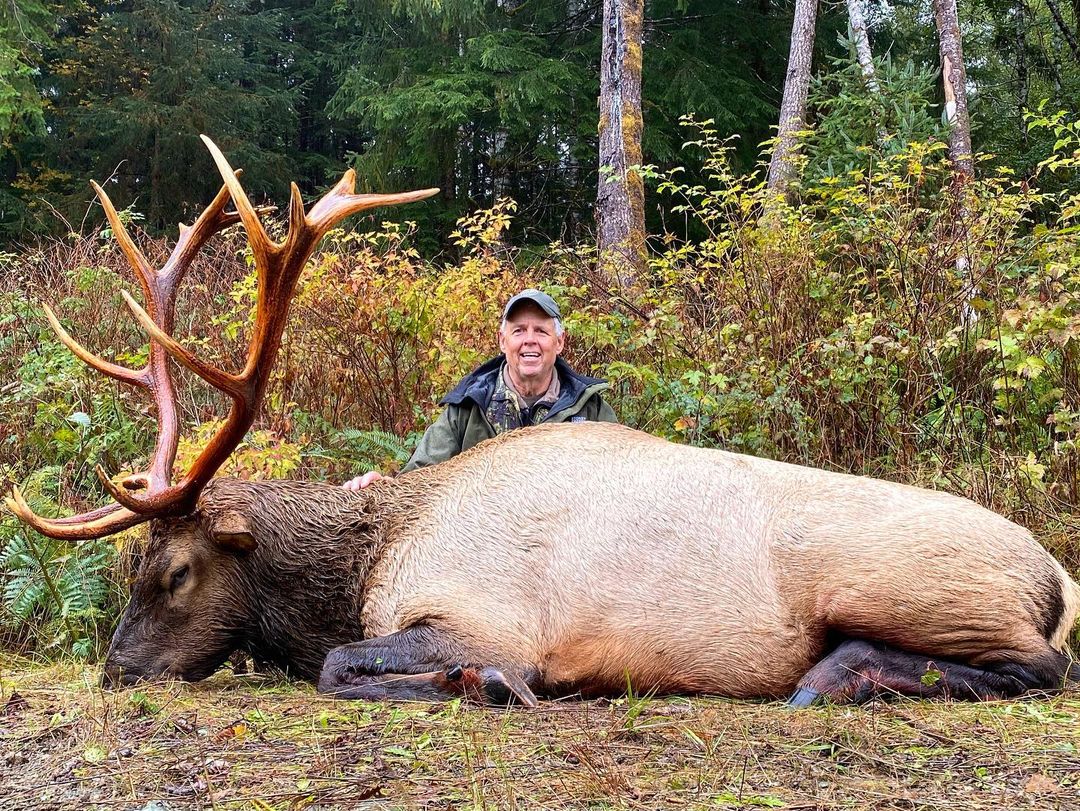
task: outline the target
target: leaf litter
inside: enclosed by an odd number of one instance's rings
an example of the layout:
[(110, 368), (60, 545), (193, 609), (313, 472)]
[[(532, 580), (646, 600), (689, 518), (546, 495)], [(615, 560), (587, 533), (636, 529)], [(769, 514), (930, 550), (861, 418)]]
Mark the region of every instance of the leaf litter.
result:
[(199, 684), (168, 683), (140, 685), (136, 690), (106, 691), (97, 686), (98, 671), (73, 665), (34, 666), (20, 661), (0, 675), (0, 767), (0, 809), (120, 809), (142, 811), (201, 809), (550, 809), (786, 808), (793, 809), (1073, 809), (1080, 806), (1080, 693), (980, 704), (904, 701), (790, 711), (778, 703), (739, 702), (712, 698), (649, 698), (547, 702), (537, 710), (494, 710), (452, 702), (445, 704), (340, 702), (318, 696), (310, 686), (272, 677), (220, 675)]

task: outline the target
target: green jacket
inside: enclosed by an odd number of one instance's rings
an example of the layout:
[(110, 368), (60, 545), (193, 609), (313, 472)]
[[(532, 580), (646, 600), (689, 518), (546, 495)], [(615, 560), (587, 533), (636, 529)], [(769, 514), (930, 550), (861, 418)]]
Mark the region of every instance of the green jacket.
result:
[[(486, 414), (504, 359), (501, 355), (488, 361), (464, 378), (441, 401), (446, 407), (435, 423), (429, 427), (402, 472), (442, 462), (497, 434)], [(548, 423), (589, 421), (618, 422), (615, 412), (600, 396), (610, 386), (606, 381), (578, 374), (561, 357), (556, 359), (555, 368), (560, 380), (560, 396), (542, 422)]]

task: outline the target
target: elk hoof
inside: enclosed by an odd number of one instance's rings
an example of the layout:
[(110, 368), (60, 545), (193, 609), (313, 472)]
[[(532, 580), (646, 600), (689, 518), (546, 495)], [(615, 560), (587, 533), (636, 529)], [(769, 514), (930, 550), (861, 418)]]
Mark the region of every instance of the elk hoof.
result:
[(799, 709), (809, 707), (815, 703), (821, 696), (820, 692), (812, 688), (803, 686), (798, 688), (784, 703), (789, 707), (795, 709)]
[(485, 667), (473, 676), (476, 680), (475, 685), (466, 684), (466, 694), (477, 693), (474, 697), (489, 705), (506, 706), (518, 704), (531, 708), (537, 707), (539, 703), (534, 693), (522, 678), (512, 673), (508, 674), (494, 667)]

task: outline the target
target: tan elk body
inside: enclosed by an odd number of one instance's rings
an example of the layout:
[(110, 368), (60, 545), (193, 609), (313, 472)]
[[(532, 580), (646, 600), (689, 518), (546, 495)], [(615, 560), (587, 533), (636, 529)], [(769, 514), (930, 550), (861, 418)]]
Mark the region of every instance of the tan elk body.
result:
[[(456, 459), (376, 487), (370, 498), (404, 502), (409, 521), (394, 527), (394, 536), (368, 576), (361, 616), (366, 636), (383, 636), (421, 622), (436, 622), (468, 641), (490, 661), (524, 672), (537, 670), (543, 690), (610, 693), (627, 687), (665, 692), (707, 692), (739, 697), (784, 696), (823, 655), (828, 631), (882, 642), (931, 657), (961, 658), (974, 663), (1046, 651), (1048, 622), (1051, 647), (1062, 649), (1080, 607), (1080, 590), (1025, 529), (965, 499), (917, 488), (718, 451), (683, 447), (617, 425), (581, 424), (537, 428), (491, 441)], [(1054, 612), (1054, 591), (1065, 600), (1064, 611)]]
[[(445, 698), (460, 694), (491, 702), (536, 704), (536, 694), (607, 693), (625, 690), (713, 693), (736, 697), (789, 697), (799, 707), (818, 699), (861, 700), (883, 693), (986, 699), (1063, 686), (1073, 661), (1065, 643), (1080, 610), (1080, 588), (1025, 529), (967, 500), (916, 488), (722, 452), (679, 446), (621, 426), (590, 423), (542, 426), (505, 434), (439, 465), (380, 482), (360, 493), (320, 484), (210, 479), (253, 422), (283, 334), (288, 306), (304, 266), (323, 234), (344, 217), (367, 208), (421, 200), (437, 190), (390, 195), (355, 195), (351, 173), (308, 210), (294, 185), (286, 239), (270, 239), (224, 156), (206, 140), (226, 186), (190, 228), (182, 227), (176, 249), (160, 271), (150, 267), (101, 189), (94, 187), (143, 291), (146, 309), (125, 298), (152, 339), (147, 366), (135, 371), (104, 360), (75, 343), (48, 309), (48, 321), (77, 356), (104, 374), (147, 391), (156, 401), (161, 429), (149, 469), (114, 482), (98, 470), (115, 503), (69, 519), (38, 517), (15, 488), (7, 506), (25, 522), (52, 538), (91, 539), (151, 520), (150, 541), (105, 663), (105, 682), (128, 683), (154, 676), (205, 678), (237, 648), (319, 683), (322, 692), (352, 698)], [(247, 231), (260, 285), (246, 367), (236, 375), (206, 364), (171, 336), (177, 289), (198, 249), (218, 231), (238, 221)], [(232, 406), (223, 424), (178, 483), (172, 483), (179, 421), (168, 358), (178, 361), (228, 395)]]

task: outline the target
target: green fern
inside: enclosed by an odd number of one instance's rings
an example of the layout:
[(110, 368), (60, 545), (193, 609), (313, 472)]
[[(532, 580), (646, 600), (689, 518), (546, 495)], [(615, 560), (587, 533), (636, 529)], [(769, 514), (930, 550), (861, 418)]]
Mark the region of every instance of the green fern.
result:
[[(2, 623), (12, 627), (35, 647), (88, 658), (104, 639), (98, 632), (99, 621), (105, 617), (115, 594), (111, 577), (116, 551), (108, 541), (98, 540), (74, 544), (47, 538), (24, 527), (11, 517), (0, 523), (0, 597), (4, 610)], [(58, 511), (53, 499), (43, 493), (47, 482), (55, 481), (56, 470), (45, 469), (34, 474), (26, 483), (25, 494), (32, 508), (54, 515)]]
[(408, 461), (412, 451), (410, 439), (400, 437), (390, 432), (374, 429), (363, 431), (347, 428), (341, 435), (348, 445), (351, 452), (357, 457), (357, 462), (367, 462), (371, 467), (378, 468), (388, 459), (401, 465)]
[(48, 563), (53, 558), (53, 550), (47, 542), (37, 548), (33, 547), (25, 534), (15, 534), (0, 553), (0, 570), (4, 576), (3, 600), (6, 610), (15, 621), (23, 623), (31, 621), (38, 611), (49, 604), (48, 586), (44, 575), (49, 569)]

